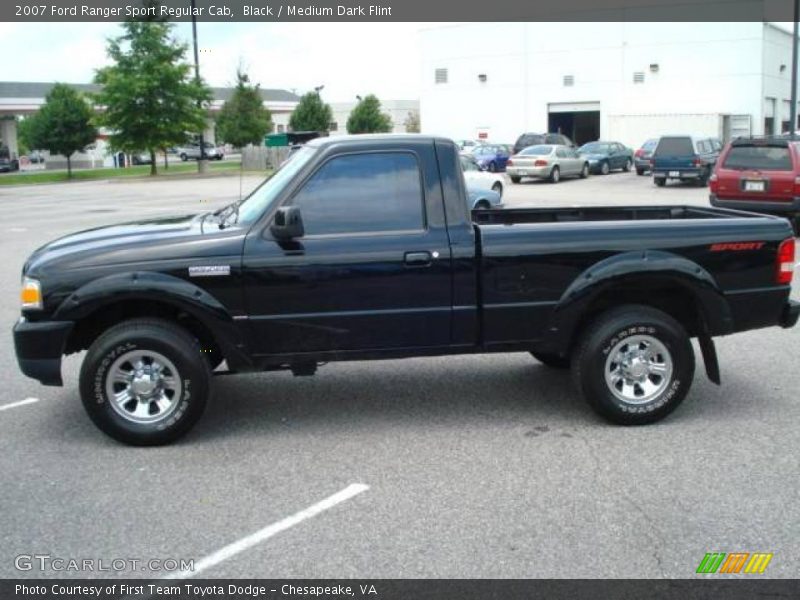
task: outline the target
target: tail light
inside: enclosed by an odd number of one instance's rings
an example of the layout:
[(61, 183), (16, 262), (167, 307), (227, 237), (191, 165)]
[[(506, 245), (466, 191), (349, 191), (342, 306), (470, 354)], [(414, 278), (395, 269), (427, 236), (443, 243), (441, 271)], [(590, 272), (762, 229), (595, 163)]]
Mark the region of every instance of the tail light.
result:
[(509, 158), (506, 163), (507, 166), (512, 166), (514, 165), (513, 161)]
[(538, 159), (534, 161), (534, 166), (539, 167), (546, 166), (549, 164), (547, 160), (543, 159)]
[(641, 148), (636, 150), (634, 155), (637, 159), (638, 158), (642, 157), (644, 153), (643, 148), (642, 150)]
[(695, 158), (692, 163), (694, 167), (699, 167), (703, 165), (703, 160), (699, 158)]
[(717, 193), (719, 185), (719, 181), (718, 176), (716, 172), (711, 175), (709, 179), (709, 183), (710, 191), (713, 193)]
[(794, 238), (788, 238), (779, 244), (776, 261), (776, 283), (783, 285), (791, 284), (794, 270), (795, 244)]

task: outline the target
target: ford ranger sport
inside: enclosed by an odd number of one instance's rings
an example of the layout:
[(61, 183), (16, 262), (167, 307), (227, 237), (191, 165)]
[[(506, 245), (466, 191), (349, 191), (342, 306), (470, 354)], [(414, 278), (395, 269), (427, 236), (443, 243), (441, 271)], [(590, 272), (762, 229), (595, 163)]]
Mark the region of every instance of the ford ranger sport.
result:
[(47, 385), (61, 385), (61, 356), (87, 350), (79, 375), (80, 397), (89, 416), (102, 431), (121, 442), (140, 445), (166, 444), (185, 434), (200, 417), (211, 394), (213, 373), (290, 370), (296, 375), (313, 375), (321, 362), (492, 352), (529, 352), (546, 366), (571, 369), (577, 392), (604, 418), (623, 425), (657, 422), (678, 407), (692, 384), (696, 364), (691, 339), (697, 337), (708, 377), (718, 384), (721, 378), (712, 337), (763, 327), (795, 325), (800, 305), (789, 299), (794, 257), (792, 230), (785, 219), (711, 207), (657, 206), (489, 210), (469, 211), (457, 146), (449, 140), (424, 135), (327, 137), (309, 142), (247, 198), (214, 212), (105, 227), (63, 237), (36, 250), (22, 268), (22, 314), (13, 331), (21, 372)]

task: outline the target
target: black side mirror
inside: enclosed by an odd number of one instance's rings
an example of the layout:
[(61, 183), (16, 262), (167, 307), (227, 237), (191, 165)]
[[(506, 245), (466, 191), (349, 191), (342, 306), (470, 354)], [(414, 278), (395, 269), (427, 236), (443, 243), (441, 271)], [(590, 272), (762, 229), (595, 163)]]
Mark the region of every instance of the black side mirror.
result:
[(304, 237), (304, 227), (301, 213), (299, 207), (293, 206), (286, 206), (278, 209), (275, 215), (273, 222), (270, 226), (270, 231), (274, 238), (283, 241)]

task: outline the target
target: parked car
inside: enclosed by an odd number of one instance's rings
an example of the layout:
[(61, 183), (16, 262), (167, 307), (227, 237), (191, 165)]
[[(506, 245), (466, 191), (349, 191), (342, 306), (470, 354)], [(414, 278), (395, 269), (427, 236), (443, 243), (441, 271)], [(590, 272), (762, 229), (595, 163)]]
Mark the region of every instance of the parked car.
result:
[(680, 405), (694, 381), (695, 359), (691, 338), (697, 336), (711, 381), (721, 383), (713, 336), (798, 322), (800, 303), (790, 300), (795, 240), (785, 219), (681, 205), (572, 208), (535, 208), (469, 211), (455, 143), (423, 134), (323, 137), (312, 141), (249, 196), (217, 211), (116, 225), (68, 235), (38, 248), (24, 263), (21, 280), (21, 315), (12, 333), (21, 372), (48, 385), (62, 385), (62, 356), (87, 350), (79, 374), (80, 396), (88, 416), (104, 433), (126, 444), (153, 445), (170, 443), (188, 432), (201, 416), (213, 390), (212, 372), (224, 362), (230, 373), (289, 370), (296, 376), (312, 376), (324, 362), (490, 352), (530, 352), (545, 365), (572, 368), (577, 391), (604, 418), (623, 425), (642, 425), (663, 419)]
[(658, 142), (658, 138), (652, 138), (644, 142), (640, 148), (635, 151), (634, 156), (634, 162), (637, 175), (641, 176), (650, 171), (651, 167), (650, 161), (654, 150)]
[(19, 170), (19, 161), (16, 159), (11, 159), (7, 157), (0, 157), (0, 172), (10, 172)]
[(485, 141), (477, 140), (464, 139), (460, 140), (457, 140), (456, 143), (460, 150), (463, 151), (470, 150), (476, 146), (485, 144)]
[(572, 148), (576, 147), (575, 143), (567, 136), (557, 133), (523, 133), (517, 140), (514, 145), (512, 150), (512, 154), (519, 154), (524, 148), (536, 145), (550, 144), (555, 145), (563, 145)]
[(660, 137), (651, 159), (651, 169), (655, 185), (664, 186), (668, 180), (690, 181), (702, 186), (706, 185), (712, 173), (718, 157), (721, 146), (719, 139), (707, 137), (697, 137), (686, 135), (669, 135)]
[(710, 179), (710, 201), (713, 206), (782, 215), (792, 220), (796, 231), (800, 234), (800, 145), (785, 138), (738, 138), (726, 145), (717, 163), (716, 168)]
[(633, 163), (633, 151), (629, 148), (617, 142), (596, 141), (585, 144), (578, 149), (578, 153), (588, 161), (591, 172), (606, 175), (612, 170), (617, 169), (627, 172), (631, 170)]
[(131, 161), (133, 165), (147, 165), (152, 164), (152, 160), (149, 152), (139, 152), (131, 155)]
[(484, 168), (491, 172), (495, 172), (504, 171), (510, 155), (504, 146), (495, 144), (488, 144), (484, 145), (478, 145), (471, 148), (467, 153), (473, 157), (481, 168)]
[(565, 145), (551, 145), (545, 144), (525, 148), (519, 153), (512, 156), (507, 162), (506, 171), (512, 183), (519, 183), (523, 177), (546, 179), (553, 183), (557, 183), (563, 177), (588, 177), (590, 170), (588, 159), (580, 156), (576, 150)]
[(28, 159), (30, 163), (34, 164), (45, 163), (45, 156), (41, 151), (37, 150), (33, 150), (28, 153)]
[(485, 168), (480, 167), (476, 160), (471, 156), (461, 154), (460, 159), (461, 165), (465, 181), (468, 189), (483, 190), (492, 190), (502, 198), (504, 180), (503, 176), (496, 173), (486, 172)]
[(500, 209), (503, 205), (501, 195), (490, 189), (475, 188), (467, 185), (467, 193), (468, 203), (470, 210), (477, 210)]
[[(180, 148), (178, 153), (181, 160), (186, 161), (190, 159), (197, 160), (200, 158), (200, 143), (192, 143)], [(223, 152), (216, 146), (208, 142), (204, 143), (206, 159), (211, 160), (222, 160), (224, 156)]]

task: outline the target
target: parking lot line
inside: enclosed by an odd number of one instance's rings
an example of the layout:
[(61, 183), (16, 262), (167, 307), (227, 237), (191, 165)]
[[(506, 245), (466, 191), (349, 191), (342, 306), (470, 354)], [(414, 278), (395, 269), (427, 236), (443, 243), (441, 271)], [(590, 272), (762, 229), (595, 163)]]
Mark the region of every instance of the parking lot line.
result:
[(2, 411), (22, 406), (38, 402), (39, 400), (38, 398), (30, 397), (23, 400), (3, 405), (0, 405), (0, 411)]
[(201, 572), (222, 562), (288, 529), (368, 490), (369, 486), (359, 483), (352, 484), (338, 492), (290, 516), (263, 528), (224, 547), (201, 559), (195, 563), (194, 570), (177, 572), (167, 575), (163, 579), (184, 579), (197, 576)]

